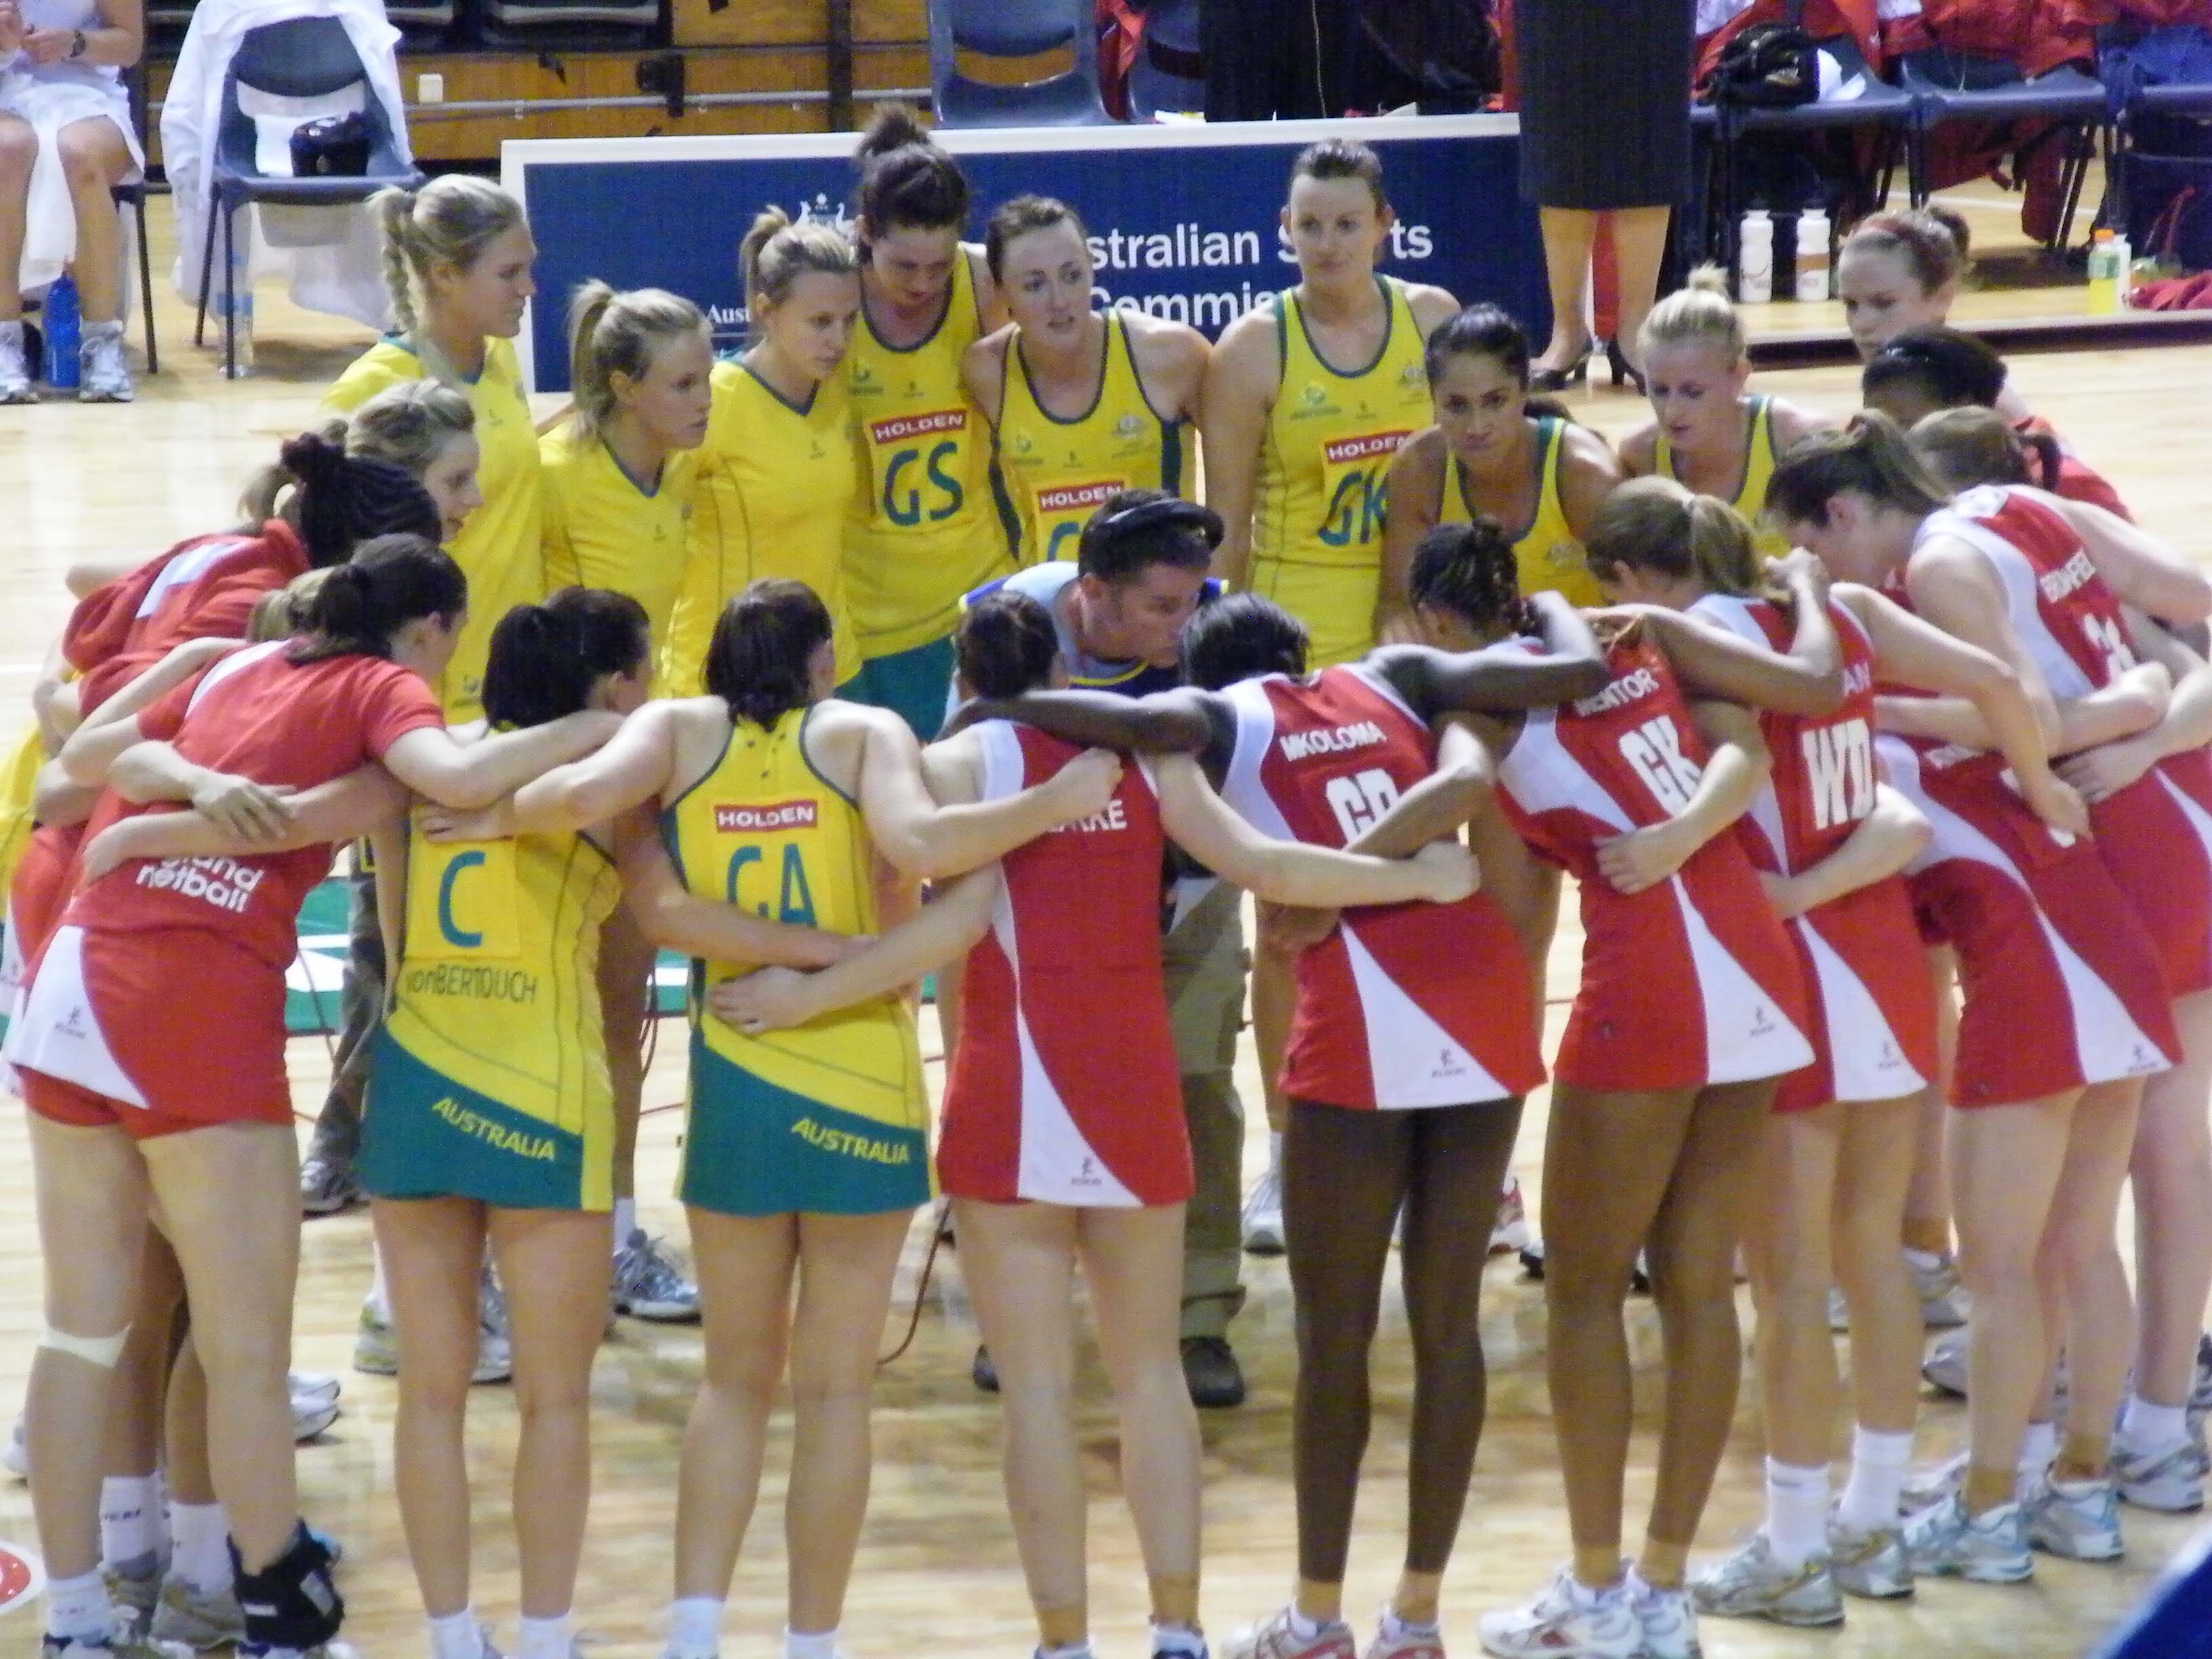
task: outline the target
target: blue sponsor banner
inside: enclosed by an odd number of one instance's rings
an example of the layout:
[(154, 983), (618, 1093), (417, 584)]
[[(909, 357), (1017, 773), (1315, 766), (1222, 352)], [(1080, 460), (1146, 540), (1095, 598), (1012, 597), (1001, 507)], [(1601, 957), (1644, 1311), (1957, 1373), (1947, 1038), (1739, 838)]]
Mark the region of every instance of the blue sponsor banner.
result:
[[(1396, 217), (1382, 268), (1404, 279), (1441, 285), (1463, 301), (1493, 301), (1520, 318), (1540, 348), (1550, 320), (1535, 211), (1517, 197), (1517, 120), (1510, 115), (1328, 122), (947, 131), (936, 136), (959, 159), (975, 189), (976, 240), (990, 207), (1024, 191), (1059, 197), (1078, 209), (1091, 234), (1098, 299), (1189, 323), (1210, 337), (1297, 276), (1278, 225), (1290, 167), (1299, 149), (1322, 137), (1353, 135), (1378, 149)], [(517, 141), (503, 146), (503, 181), (526, 204), (540, 252), (535, 273), (540, 293), (519, 343), (536, 390), (566, 389), (565, 298), (580, 282), (597, 276), (621, 289), (656, 285), (690, 297), (710, 314), (718, 350), (740, 344), (746, 326), (735, 251), (755, 213), (767, 204), (842, 223), (853, 208), (852, 134), (678, 139)]]

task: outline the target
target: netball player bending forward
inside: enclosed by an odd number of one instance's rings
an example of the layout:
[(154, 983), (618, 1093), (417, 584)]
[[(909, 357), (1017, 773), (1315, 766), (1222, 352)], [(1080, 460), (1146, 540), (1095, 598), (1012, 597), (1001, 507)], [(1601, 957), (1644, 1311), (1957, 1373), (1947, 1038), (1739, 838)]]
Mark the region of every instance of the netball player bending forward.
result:
[[(1358, 1480), (1369, 1424), (1367, 1363), (1394, 1222), (1405, 1211), (1405, 1283), (1416, 1366), (1408, 1533), (1402, 1578), (1378, 1638), (1384, 1654), (1436, 1649), (1437, 1594), (1460, 1520), (1482, 1419), (1484, 1376), (1477, 1320), (1480, 1279), (1523, 1092), (1542, 1079), (1527, 974), (1516, 936), (1496, 902), (1480, 894), (1450, 906), (1360, 908), (1300, 959), (1284, 1089), (1290, 1103), (1285, 1145), (1285, 1214), (1301, 1354), (1293, 1443), (1301, 1547), (1296, 1600), (1237, 1644), (1267, 1659), (1352, 1652), (1340, 1602)], [(1152, 702), (1195, 706), (1209, 727), (1204, 762), (1230, 803), (1255, 830), (1311, 843), (1390, 854), (1458, 831), (1482, 796), (1473, 761), (1440, 762), (1426, 720), (1449, 709), (1515, 708), (1595, 689), (1600, 671), (1594, 643), (1573, 612), (1551, 595), (1543, 603), (1557, 656), (1452, 655), (1402, 646), (1307, 676), (1304, 628), (1270, 600), (1239, 595), (1202, 611), (1185, 635), (1186, 666), (1202, 691), (1172, 692)], [(1008, 707), (1082, 738), (1091, 730), (1066, 719), (1063, 699), (1031, 697)], [(1497, 579), (1511, 592), (1510, 550), (1495, 534)]]
[[(872, 948), (814, 976), (760, 975), (729, 986), (733, 1015), (783, 1025), (902, 984), (969, 943), (963, 1018), (946, 1094), (939, 1173), (955, 1205), (965, 1272), (1006, 1401), (1006, 1482), (1044, 1655), (1089, 1654), (1083, 1484), (1073, 1412), (1074, 1353), (1070, 1271), (1081, 1261), (1121, 1419), (1123, 1466), (1152, 1593), (1154, 1653), (1204, 1654), (1198, 1621), (1200, 1443), (1176, 1340), (1183, 1212), (1193, 1183), (1157, 941), (1164, 833), (1234, 884), (1280, 902), (1387, 904), (1425, 898), (1452, 908), (1473, 891), (1473, 865), (1462, 848), (1441, 843), (1401, 864), (1266, 839), (1222, 805), (1191, 760), (1176, 755), (1124, 775), (1107, 811), (1016, 850)], [(958, 657), (963, 693), (1003, 699), (1064, 680), (1051, 617), (1034, 599), (1003, 592), (976, 600), (961, 623)], [(996, 799), (1052, 775), (1080, 752), (1071, 742), (994, 720), (969, 726), (927, 753), (932, 790), (945, 800)], [(1091, 736), (1145, 747), (1203, 745), (1209, 726), (1195, 712), (1106, 696)]]
[[(2113, 1472), (2122, 1500), (2155, 1510), (2192, 1511), (2203, 1505), (2206, 1463), (2190, 1409), (2206, 1293), (2212, 1285), (2212, 1144), (2204, 1109), (2212, 1048), (2212, 865), (2206, 835), (2212, 827), (2212, 667), (2136, 606), (2126, 607), (2124, 643), (2117, 651), (2110, 589), (2129, 585), (2112, 551), (2086, 549), (2100, 574), (2052, 606), (2044, 642), (2062, 646), (2071, 662), (2052, 665), (2051, 684), (2060, 697), (2062, 774), (2088, 799), (2100, 852), (2158, 945), (2184, 1051), (2182, 1063), (2146, 1082), (2130, 1162), (2135, 1216), (2137, 1314), (2134, 1381), (2115, 1439)], [(1961, 489), (1960, 512), (1988, 502), (1978, 485), (2020, 483), (2026, 441), (2000, 418), (1983, 410), (1954, 410), (1921, 422), (1912, 442), (1944, 482)], [(2047, 562), (2067, 562), (2073, 541), (2045, 520)], [(2171, 698), (2143, 697), (2137, 686), (2143, 674), (2171, 678)], [(2035, 522), (2029, 507), (2009, 494), (2004, 517), (2022, 525)], [(2100, 639), (2089, 651), (2075, 622), (2096, 629)]]
[[(1923, 928), (1956, 949), (1964, 998), (1951, 1093), (1953, 1194), (1970, 1296), (1971, 1449), (1962, 1491), (1911, 1521), (1905, 1539), (1914, 1571), (2014, 1583), (2032, 1575), (2031, 1540), (2072, 1555), (2118, 1552), (2106, 1462), (2130, 1344), (2129, 1302), (2112, 1234), (2143, 1078), (2172, 1065), (2179, 1050), (2157, 952), (2092, 843), (2071, 834), (2085, 822), (2064, 787), (2022, 773), (2017, 785), (2046, 822), (2028, 817), (2000, 757), (1955, 743), (1918, 738), (1882, 742), (1892, 781), (1931, 818), (1936, 839), (1907, 873)], [(1931, 623), (2001, 657), (2029, 693), (2049, 733), (2059, 730), (2048, 673), (2053, 625), (2044, 611), (2096, 580), (2097, 562), (2077, 543), (2052, 571), (2040, 568), (2040, 544), (2010, 515), (1965, 496), (1956, 511), (1886, 416), (1866, 414), (1842, 433), (1809, 438), (1778, 466), (1769, 507), (1790, 535), (1841, 576), (1888, 585)], [(2063, 1307), (2073, 1376), (2067, 1446), (2050, 1486), (2038, 1456), (2024, 1504), (2016, 1499), (2017, 1465)], [(2186, 596), (2186, 573), (2140, 560), (2129, 586), (2154, 600)]]
[[(1693, 724), (1688, 697), (1725, 697), (1819, 718), (1837, 709), (1844, 684), (1828, 611), (1800, 578), (1789, 656), (1654, 611), (1611, 626), (1607, 683), (1600, 692), (1493, 734), (1506, 811), (1538, 854), (1577, 878), (1585, 939), (1582, 982), (1558, 1058), (1544, 1187), (1550, 1389), (1575, 1547), (1573, 1565), (1528, 1607), (1483, 1619), (1483, 1645), (1494, 1655), (1691, 1656), (1699, 1650), (1683, 1569), (1732, 1418), (1740, 1356), (1733, 1297), (1733, 1260), (1756, 1164), (1757, 1138), (1779, 1077), (1811, 1061), (1796, 959), (1738, 841), (1723, 833), (1751, 803), (1767, 767), (1755, 721), (1732, 704), (1702, 705)], [(1630, 1419), (1630, 1370), (1620, 1308), (1639, 1246), (1647, 1251), (1669, 1376), (1653, 1510), (1638, 1562), (1626, 1570), (1620, 1558), (1622, 1492)], [(1455, 562), (1449, 544), (1430, 543), (1417, 563), (1416, 604), (1447, 591)], [(1460, 588), (1454, 606), (1486, 639), (1510, 631), (1510, 611), (1469, 611), (1483, 589)], [(1602, 509), (1590, 532), (1594, 554), (1611, 533)]]
[[(1952, 640), (1865, 588), (1838, 587), (1828, 599), (1849, 688), (1842, 706), (1821, 719), (1766, 711), (1759, 719), (1773, 771), (1735, 830), (1790, 932), (1807, 991), (1815, 1063), (1784, 1080), (1762, 1140), (1761, 1197), (1747, 1234), (1759, 1326), (1755, 1345), (1767, 1445), (1765, 1525), (1741, 1551), (1699, 1577), (1693, 1590), (1702, 1611), (1813, 1626), (1842, 1620), (1839, 1589), (1863, 1595), (1904, 1595), (1912, 1585), (1896, 1524), (1917, 1404), (1922, 1324), (1910, 1276), (1898, 1249), (1921, 1089), (1936, 1074), (1936, 1006), (1905, 887), (1895, 873), (1926, 845), (1932, 830), (1918, 811), (1881, 782), (1872, 750), (1875, 678), (1971, 696), (1988, 714), (2020, 776), (2047, 776), (2040, 730), (2015, 678), (1994, 657)], [(1628, 484), (1603, 511), (1592, 566), (1611, 597), (1688, 611), (1759, 646), (1784, 646), (1794, 626), (1787, 603), (1754, 556), (1747, 525), (1724, 504), (1660, 478)], [(1850, 1485), (1831, 1528), (1827, 1455), (1839, 1390), (1828, 1319), (1828, 1288), (1840, 1279), (1850, 1299), (1856, 1421)], [(1658, 354), (1646, 354), (1656, 386), (1665, 370)]]
[[(297, 1243), (296, 1157), (284, 1068), (283, 983), (300, 899), (328, 869), (328, 845), (241, 860), (128, 863), (82, 890), (41, 957), (9, 1046), (32, 1106), (52, 1323), (34, 1361), (27, 1425), (41, 1540), (53, 1578), (47, 1653), (105, 1652), (109, 1611), (95, 1572), (101, 1423), (150, 1202), (159, 1201), (196, 1310), (194, 1340), (209, 1377), (210, 1449), (216, 1491), (229, 1519), (247, 1654), (286, 1656), (323, 1649), (343, 1616), (325, 1551), (298, 1522), (286, 1377)], [(444, 667), (466, 609), (460, 571), (427, 540), (396, 536), (370, 543), (325, 580), (303, 639), (243, 651), (111, 730), (115, 746), (174, 737), (175, 750), (139, 747), (116, 764), (115, 787), (143, 799), (207, 799), (210, 789), (269, 800), (269, 787), (311, 788), (380, 759), (399, 781), (431, 798), (471, 805), (589, 747), (605, 726), (574, 720), (465, 749), (447, 734), (429, 681)]]
[[(679, 1470), (675, 1604), (667, 1651), (680, 1659), (717, 1653), (721, 1608), (757, 1492), (769, 1408), (790, 1356), (796, 1435), (787, 1510), (792, 1659), (827, 1659), (834, 1643), (868, 1490), (868, 1395), (894, 1268), (915, 1206), (928, 1196), (927, 1106), (911, 1016), (902, 999), (880, 999), (783, 1033), (749, 1036), (696, 1005), (682, 1188), (700, 1271), (707, 1361)], [(649, 830), (624, 836), (627, 896), (656, 943), (691, 952), (702, 994), (762, 963), (821, 968), (877, 927), (870, 867), (878, 851), (909, 876), (945, 876), (975, 867), (1053, 828), (1106, 811), (1120, 769), (1110, 757), (1086, 757), (1005, 800), (938, 811), (923, 786), (914, 735), (896, 714), (830, 698), (836, 662), (830, 611), (804, 583), (774, 579), (752, 583), (724, 610), (704, 669), (708, 696), (647, 704), (592, 763), (551, 773), (484, 823), (447, 824), (446, 832), (561, 831), (656, 802), (667, 850)]]

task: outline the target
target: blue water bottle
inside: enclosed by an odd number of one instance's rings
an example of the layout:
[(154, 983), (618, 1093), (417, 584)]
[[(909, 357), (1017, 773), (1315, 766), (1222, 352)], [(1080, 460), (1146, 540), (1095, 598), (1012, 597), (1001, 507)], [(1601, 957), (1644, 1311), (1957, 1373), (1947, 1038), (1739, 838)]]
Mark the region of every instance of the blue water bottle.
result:
[(45, 381), (51, 388), (74, 389), (80, 384), (80, 317), (77, 292), (72, 277), (65, 272), (50, 286), (41, 311), (45, 343)]

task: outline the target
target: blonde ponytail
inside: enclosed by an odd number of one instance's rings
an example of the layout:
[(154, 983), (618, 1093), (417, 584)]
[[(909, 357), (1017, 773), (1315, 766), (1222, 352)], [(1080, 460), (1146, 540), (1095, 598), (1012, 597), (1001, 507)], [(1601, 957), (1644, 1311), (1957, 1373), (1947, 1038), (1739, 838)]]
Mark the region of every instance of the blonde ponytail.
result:
[(568, 324), (571, 392), (575, 404), (574, 428), (580, 437), (588, 438), (603, 430), (617, 406), (612, 377), (619, 373), (635, 380), (645, 377), (661, 347), (669, 340), (706, 333), (706, 319), (693, 302), (660, 289), (647, 289), (618, 293), (605, 282), (594, 279), (580, 285), (571, 301)]
[(852, 244), (834, 226), (809, 218), (793, 223), (781, 209), (771, 205), (759, 212), (739, 246), (739, 261), (749, 313), (784, 302), (799, 276), (810, 271), (832, 275), (858, 274), (859, 257)]
[(1731, 504), (1708, 495), (1695, 495), (1686, 504), (1686, 540), (1692, 562), (1700, 583), (1710, 592), (1741, 597), (1771, 597), (1753, 545), (1752, 529)]
[(493, 240), (526, 222), (521, 207), (512, 196), (490, 181), (465, 175), (448, 174), (432, 179), (417, 191), (387, 186), (370, 200), (381, 236), (384, 276), (398, 330), (404, 337), (418, 338), (422, 327), (421, 301), (428, 293), (432, 270), (441, 265), (464, 271), (475, 264)]
[(1602, 580), (1611, 580), (1621, 568), (1648, 571), (1669, 581), (1693, 580), (1709, 592), (1740, 597), (1769, 597), (1748, 526), (1732, 506), (1715, 497), (1694, 494), (1671, 477), (1656, 475), (1634, 478), (1615, 489), (1601, 506), (1584, 541), (1588, 566)]

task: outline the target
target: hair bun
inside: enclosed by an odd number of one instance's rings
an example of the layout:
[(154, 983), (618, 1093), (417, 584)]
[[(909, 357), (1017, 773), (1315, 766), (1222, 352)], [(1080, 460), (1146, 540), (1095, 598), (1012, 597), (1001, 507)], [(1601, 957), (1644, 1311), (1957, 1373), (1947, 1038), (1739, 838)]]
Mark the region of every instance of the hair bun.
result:
[(322, 432), (308, 431), (286, 441), (280, 450), (280, 459), (284, 466), (303, 483), (311, 484), (333, 477), (347, 461), (341, 443), (335, 443)]

